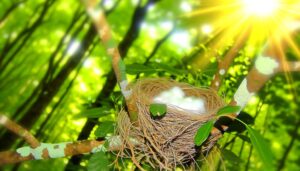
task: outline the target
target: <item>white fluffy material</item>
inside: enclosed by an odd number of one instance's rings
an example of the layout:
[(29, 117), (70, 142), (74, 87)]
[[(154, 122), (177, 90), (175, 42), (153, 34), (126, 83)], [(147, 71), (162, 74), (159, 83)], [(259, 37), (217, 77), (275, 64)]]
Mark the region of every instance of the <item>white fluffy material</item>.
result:
[(154, 98), (154, 102), (157, 103), (161, 103), (165, 104), (169, 106), (174, 106), (180, 109), (187, 110), (196, 114), (202, 114), (206, 113), (205, 105), (205, 101), (203, 99), (195, 97), (191, 97), (185, 96), (185, 94), (180, 87), (176, 87), (176, 86), (172, 88), (159, 94), (159, 95)]

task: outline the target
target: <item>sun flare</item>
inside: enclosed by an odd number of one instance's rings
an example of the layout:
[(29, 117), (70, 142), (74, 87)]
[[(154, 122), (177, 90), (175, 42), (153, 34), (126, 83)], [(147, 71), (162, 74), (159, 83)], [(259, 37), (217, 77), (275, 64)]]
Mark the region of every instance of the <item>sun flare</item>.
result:
[[(295, 41), (295, 31), (300, 31), (300, 0), (217, 0), (213, 1), (209, 0), (202, 0), (198, 9), (191, 12), (185, 16), (192, 22), (199, 23), (203, 37), (213, 37), (209, 43), (209, 48), (212, 54), (199, 54), (193, 61), (192, 65), (196, 68), (199, 66), (205, 66), (207, 63), (206, 57), (215, 55), (215, 49), (221, 49), (220, 53), (225, 52), (226, 47), (231, 47), (234, 49), (243, 49), (247, 51), (249, 49), (256, 49), (249, 51), (249, 54), (253, 54), (253, 52), (258, 52), (264, 48), (268, 40), (280, 40), (286, 43), (296, 55), (300, 59), (300, 50)], [(236, 56), (236, 50), (229, 50), (226, 55), (229, 56)], [(274, 49), (283, 49), (279, 43)]]
[(275, 13), (278, 9), (280, 6), (280, 2), (277, 0), (243, 0), (244, 9), (246, 13), (246, 14), (251, 15), (255, 15), (260, 17), (264, 17), (269, 16)]

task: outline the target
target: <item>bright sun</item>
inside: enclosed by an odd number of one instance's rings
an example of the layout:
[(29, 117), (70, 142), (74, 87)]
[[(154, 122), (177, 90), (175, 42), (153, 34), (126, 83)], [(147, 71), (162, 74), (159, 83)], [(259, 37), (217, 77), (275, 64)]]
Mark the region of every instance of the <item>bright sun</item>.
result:
[[(215, 55), (215, 49), (225, 49), (229, 45), (235, 48), (241, 49), (244, 48), (247, 53), (250, 54), (254, 53), (256, 49), (258, 50), (265, 45), (269, 39), (283, 40), (300, 59), (300, 49), (294, 38), (294, 33), (296, 30), (300, 31), (300, 0), (201, 0), (201, 3), (198, 9), (189, 13), (184, 17), (187, 17), (191, 23), (200, 23), (203, 37), (214, 38), (209, 40), (209, 47), (214, 50), (211, 51), (212, 55)], [(206, 56), (211, 56), (211, 54), (204, 53), (199, 55), (192, 64), (196, 67), (205, 65), (207, 61)], [(226, 56), (235, 56), (236, 54), (234, 50), (227, 52)], [(275, 49), (283, 49), (278, 42), (278, 47)], [(282, 52), (283, 55), (286, 52)]]
[(253, 15), (261, 17), (264, 17), (272, 15), (279, 8), (280, 4), (278, 0), (243, 0), (244, 7), (245, 13), (249, 15)]

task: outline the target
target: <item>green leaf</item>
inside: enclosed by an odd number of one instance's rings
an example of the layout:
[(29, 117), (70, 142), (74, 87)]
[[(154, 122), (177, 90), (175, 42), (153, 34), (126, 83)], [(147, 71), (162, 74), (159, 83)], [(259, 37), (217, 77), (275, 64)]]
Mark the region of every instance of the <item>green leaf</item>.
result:
[(162, 63), (153, 62), (152, 64), (151, 62), (149, 66), (151, 66), (157, 71), (164, 71), (174, 75), (182, 75), (187, 73), (187, 71), (186, 70), (182, 70), (178, 69), (166, 64)]
[(214, 121), (212, 120), (210, 121), (209, 121), (204, 124), (198, 129), (196, 134), (194, 138), (194, 141), (195, 145), (200, 146), (208, 137), (213, 127), (214, 123)]
[(98, 107), (100, 108), (95, 108), (84, 110), (78, 114), (73, 117), (76, 118), (85, 118), (83, 117), (92, 118), (98, 118), (109, 115), (110, 114), (111, 114), (110, 108), (104, 107)]
[(95, 133), (95, 136), (99, 138), (100, 137), (106, 137), (107, 134), (115, 132), (114, 131), (115, 122), (109, 121), (101, 123), (100, 123), (97, 129), (96, 128), (94, 135)]
[(236, 113), (240, 111), (241, 109), (241, 107), (239, 106), (226, 106), (220, 109), (219, 110), (217, 113), (217, 115), (221, 115), (226, 114)]
[(94, 153), (89, 160), (87, 168), (88, 171), (109, 171), (109, 164), (110, 164), (108, 159), (105, 153), (106, 152), (99, 151), (101, 152)]
[(226, 149), (222, 149), (221, 152), (222, 150), (222, 154), (224, 158), (224, 159), (234, 164), (239, 164), (243, 162), (240, 157), (239, 157), (231, 151), (230, 151)]
[(167, 106), (164, 104), (152, 103), (154, 104), (151, 104), (149, 109), (152, 116), (161, 116), (165, 115), (167, 110)]
[(244, 141), (248, 142), (249, 144), (251, 142), (250, 138), (247, 136), (238, 134), (237, 136)]
[(264, 165), (265, 169), (270, 170), (274, 170), (273, 159), (273, 155), (271, 150), (270, 147), (265, 140), (262, 135), (255, 130), (248, 126), (247, 125), (248, 134), (249, 132), (250, 139), (252, 143), (254, 148), (255, 148), (258, 153), (260, 158)]
[(152, 67), (141, 64), (133, 63), (135, 64), (132, 64), (126, 65), (127, 70), (126, 70), (128, 74), (134, 75), (142, 73), (151, 74), (156, 72), (157, 71), (153, 68)]

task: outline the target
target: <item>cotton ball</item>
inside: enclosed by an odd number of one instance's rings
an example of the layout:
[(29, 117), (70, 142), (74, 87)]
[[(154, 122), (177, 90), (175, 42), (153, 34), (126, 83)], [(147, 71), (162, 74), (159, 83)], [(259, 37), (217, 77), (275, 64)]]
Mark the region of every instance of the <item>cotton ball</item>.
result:
[(184, 93), (181, 89), (181, 88), (178, 87), (174, 87), (170, 89), (161, 93), (157, 96), (154, 98), (154, 102), (163, 103), (174, 105), (178, 105), (183, 97), (184, 97)]
[(205, 101), (203, 99), (199, 98), (194, 100), (195, 106), (197, 106), (197, 113), (202, 114), (206, 113), (205, 105)]
[(172, 92), (173, 98), (181, 98), (185, 96), (185, 95), (181, 88), (179, 87), (174, 87), (170, 90), (171, 94)]
[(161, 95), (160, 93), (158, 97), (157, 95), (154, 99), (155, 102), (162, 103), (166, 103), (171, 96), (172, 95), (168, 92), (162, 92)]
[(183, 98), (181, 102), (178, 106), (179, 107), (183, 109), (188, 110), (194, 113), (198, 114), (202, 114), (206, 112), (205, 106), (205, 102), (201, 98), (191, 97), (186, 97), (184, 98)]
[(161, 93), (157, 96), (154, 98), (154, 102), (158, 103), (162, 103), (166, 104), (170, 106), (174, 106), (180, 108), (184, 110), (188, 110), (196, 114), (202, 114), (206, 112), (205, 105), (205, 103), (203, 99), (194, 97), (185, 97), (185, 93), (183, 91), (180, 87), (174, 87), (170, 89)]
[(177, 106), (183, 109), (185, 109), (189, 110), (193, 107), (191, 106), (193, 102), (193, 99), (190, 97), (184, 97), (186, 98), (182, 98), (181, 103)]

